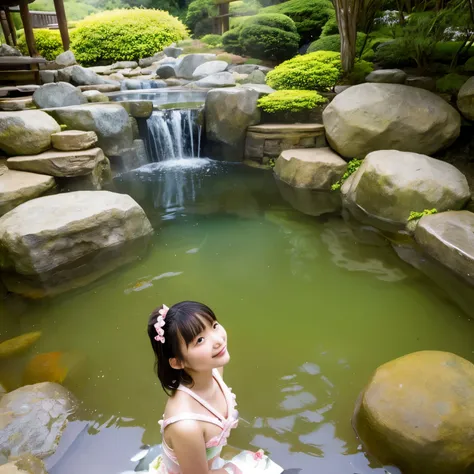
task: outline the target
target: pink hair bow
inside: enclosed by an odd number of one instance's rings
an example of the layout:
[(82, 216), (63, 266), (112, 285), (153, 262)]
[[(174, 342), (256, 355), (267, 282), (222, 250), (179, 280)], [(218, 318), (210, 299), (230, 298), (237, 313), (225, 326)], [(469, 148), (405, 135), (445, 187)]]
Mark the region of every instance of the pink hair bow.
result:
[(163, 308), (159, 310), (159, 315), (157, 319), (157, 321), (154, 325), (155, 331), (156, 329), (157, 334), (154, 339), (159, 342), (163, 343), (165, 342), (164, 331), (165, 320), (167, 313), (169, 309), (166, 305), (163, 305)]

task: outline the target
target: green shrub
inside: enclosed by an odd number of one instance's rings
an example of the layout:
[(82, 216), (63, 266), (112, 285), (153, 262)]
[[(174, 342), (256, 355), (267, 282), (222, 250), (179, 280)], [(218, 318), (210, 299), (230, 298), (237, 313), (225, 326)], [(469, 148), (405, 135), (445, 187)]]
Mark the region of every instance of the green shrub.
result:
[(330, 0), (290, 0), (280, 4), (271, 6), (260, 11), (263, 13), (278, 13), (286, 15), (292, 19), (295, 23), (297, 31), (300, 36), (300, 44), (305, 44), (319, 38), (324, 27), (328, 21), (334, 14), (334, 9)]
[(464, 65), (464, 71), (467, 72), (474, 72), (474, 57), (472, 57), (468, 59)]
[(244, 54), (258, 59), (283, 60), (295, 55), (298, 49), (299, 39), (294, 22), (289, 17), (279, 14), (260, 14), (249, 18), (238, 27), (230, 30), (223, 35), (222, 40), (225, 51), (236, 54)]
[(365, 60), (356, 60), (354, 66), (353, 70), (345, 77), (344, 82), (352, 85), (359, 84), (363, 83), (368, 74), (370, 74), (374, 69), (373, 63), (369, 62)]
[(281, 64), (267, 74), (267, 84), (272, 87), (278, 90), (288, 89), (313, 90), (325, 91), (331, 89), (338, 81), (342, 74), (340, 54), (335, 52), (319, 51), (301, 56), (297, 56)]
[[(331, 51), (340, 52), (341, 46), (341, 40), (339, 34), (332, 35), (326, 36), (312, 42), (307, 51), (309, 53), (317, 51)], [(356, 48), (358, 53), (362, 49), (366, 36), (363, 32), (357, 32)]]
[(239, 55), (243, 54), (243, 51), (239, 41), (239, 38), (241, 27), (237, 27), (229, 30), (222, 35), (222, 43), (224, 48), (226, 52)]
[(207, 34), (213, 33), (213, 20), (210, 18), (217, 15), (217, 7), (214, 0), (194, 0), (189, 4), (185, 20), (186, 25), (196, 38), (199, 38)]
[(411, 58), (409, 51), (405, 47), (404, 43), (400, 39), (396, 39), (381, 45), (376, 49), (374, 61), (385, 67), (409, 67), (415, 65), (415, 61)]
[(297, 112), (312, 109), (327, 102), (327, 99), (323, 97), (315, 91), (303, 90), (280, 90), (263, 97), (258, 102), (258, 106), (266, 112), (271, 113), (286, 111)]
[(258, 0), (239, 0), (229, 4), (229, 10), (231, 14), (236, 15), (254, 15), (258, 13), (261, 8), (261, 6)]
[(466, 81), (470, 78), (469, 77), (455, 73), (451, 73), (439, 78), (436, 82), (436, 87), (439, 92), (457, 94)]
[(359, 159), (355, 158), (351, 160), (350, 160), (348, 164), (347, 168), (341, 179), (332, 185), (331, 188), (334, 191), (339, 190), (347, 179), (354, 173), (358, 170), (361, 165), (363, 161)]
[(339, 34), (339, 30), (335, 12), (333, 12), (326, 23), (322, 29), (321, 36), (322, 37), (338, 34)]
[[(435, 45), (432, 57), (433, 61), (441, 62), (445, 63), (450, 64), (456, 54), (460, 48), (463, 44), (463, 42), (457, 41), (450, 41), (448, 42), (439, 42)], [(468, 52), (469, 56), (474, 57), (474, 47), (471, 47)]]
[[(40, 55), (47, 60), (52, 61), (60, 54), (64, 51), (59, 30), (39, 29), (35, 29), (34, 32), (35, 41), (37, 50)], [(27, 55), (29, 54), (24, 34), (23, 32), (18, 35), (18, 47), (22, 53)]]
[(220, 46), (222, 43), (222, 36), (220, 35), (213, 34), (209, 34), (207, 35), (206, 35), (200, 39), (202, 42), (211, 46), (216, 47)]
[(420, 212), (415, 211), (411, 211), (409, 216), (408, 219), (409, 222), (415, 220), (421, 219), (422, 217), (426, 215), (430, 215), (438, 213), (437, 208), (432, 208), (434, 209), (425, 209), (424, 211)]
[(79, 22), (77, 27), (71, 34), (71, 46), (78, 61), (86, 66), (102, 60), (112, 61), (127, 60), (136, 60), (140, 58), (151, 56), (170, 44), (186, 37), (187, 33), (185, 26), (176, 18), (164, 11), (159, 10), (143, 9), (133, 8), (135, 9), (122, 9), (107, 11), (92, 15)]

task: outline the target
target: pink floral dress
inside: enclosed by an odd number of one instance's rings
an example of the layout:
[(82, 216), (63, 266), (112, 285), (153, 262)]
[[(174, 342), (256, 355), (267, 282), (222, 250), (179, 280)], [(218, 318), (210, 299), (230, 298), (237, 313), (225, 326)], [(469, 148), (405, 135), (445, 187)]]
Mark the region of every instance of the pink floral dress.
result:
[(191, 390), (183, 386), (178, 387), (178, 390), (183, 391), (193, 398), (214, 416), (203, 415), (195, 413), (185, 413), (159, 421), (163, 438), (162, 447), (162, 453), (150, 464), (149, 473), (158, 474), (182, 474), (178, 462), (173, 450), (166, 443), (164, 436), (164, 429), (171, 424), (184, 420), (196, 420), (211, 423), (222, 429), (221, 433), (210, 440), (206, 443), (206, 454), (210, 469), (217, 469), (223, 467), (226, 462), (234, 463), (244, 474), (256, 474), (260, 473), (273, 474), (280, 474), (283, 470), (269, 459), (261, 450), (255, 452), (243, 451), (229, 461), (223, 461), (220, 457), (221, 451), (225, 445), (232, 429), (238, 426), (238, 413), (236, 409), (236, 397), (222, 379), (218, 370), (214, 370), (213, 375), (221, 389), (226, 399), (228, 415), (226, 419), (208, 403)]

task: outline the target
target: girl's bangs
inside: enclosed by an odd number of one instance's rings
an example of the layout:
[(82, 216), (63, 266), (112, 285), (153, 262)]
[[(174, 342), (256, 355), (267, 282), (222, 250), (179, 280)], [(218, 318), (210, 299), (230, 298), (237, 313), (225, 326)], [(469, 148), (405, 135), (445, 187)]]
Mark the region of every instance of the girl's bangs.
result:
[(206, 329), (206, 322), (211, 324), (216, 321), (215, 315), (203, 312), (199, 313), (186, 314), (181, 317), (177, 320), (177, 328), (178, 332), (183, 339), (187, 346), (202, 332)]

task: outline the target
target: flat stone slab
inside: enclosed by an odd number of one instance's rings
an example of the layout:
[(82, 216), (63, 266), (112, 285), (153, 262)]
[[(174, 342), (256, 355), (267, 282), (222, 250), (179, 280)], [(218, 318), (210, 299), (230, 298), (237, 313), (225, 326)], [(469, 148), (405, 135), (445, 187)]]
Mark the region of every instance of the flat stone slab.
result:
[(44, 175), (10, 170), (2, 163), (0, 166), (0, 216), (5, 214), (19, 205), (27, 201), (40, 196), (55, 187), (55, 181), (53, 177)]
[(148, 100), (132, 100), (128, 101), (124, 101), (114, 102), (123, 106), (130, 116), (137, 118), (149, 118), (153, 111), (153, 102)]
[(261, 124), (259, 125), (249, 126), (247, 131), (253, 132), (257, 132), (268, 134), (280, 134), (288, 132), (290, 133), (311, 132), (324, 132), (324, 125), (320, 124)]
[(20, 97), (16, 98), (4, 99), (0, 100), (0, 110), (5, 111), (18, 111), (27, 109), (32, 108), (36, 108), (33, 102), (32, 97)]
[(88, 150), (74, 151), (48, 151), (37, 155), (13, 157), (7, 160), (7, 164), (8, 168), (18, 170), (44, 174), (59, 177), (71, 177), (82, 176), (90, 173), (94, 170), (96, 166), (104, 157), (102, 149), (98, 148), (93, 148)]
[(90, 148), (97, 143), (98, 139), (96, 132), (90, 131), (68, 130), (61, 132), (55, 133), (51, 135), (52, 143), (53, 147), (61, 151), (72, 151), (85, 150)]
[(468, 280), (472, 284), (474, 284), (474, 213), (467, 211), (449, 211), (425, 216), (420, 219), (415, 231), (415, 239), (423, 250), (442, 264)]
[(100, 92), (106, 93), (111, 92), (116, 92), (121, 90), (121, 88), (120, 84), (98, 84), (94, 85), (82, 85), (77, 87), (82, 91), (85, 91), (96, 90)]

